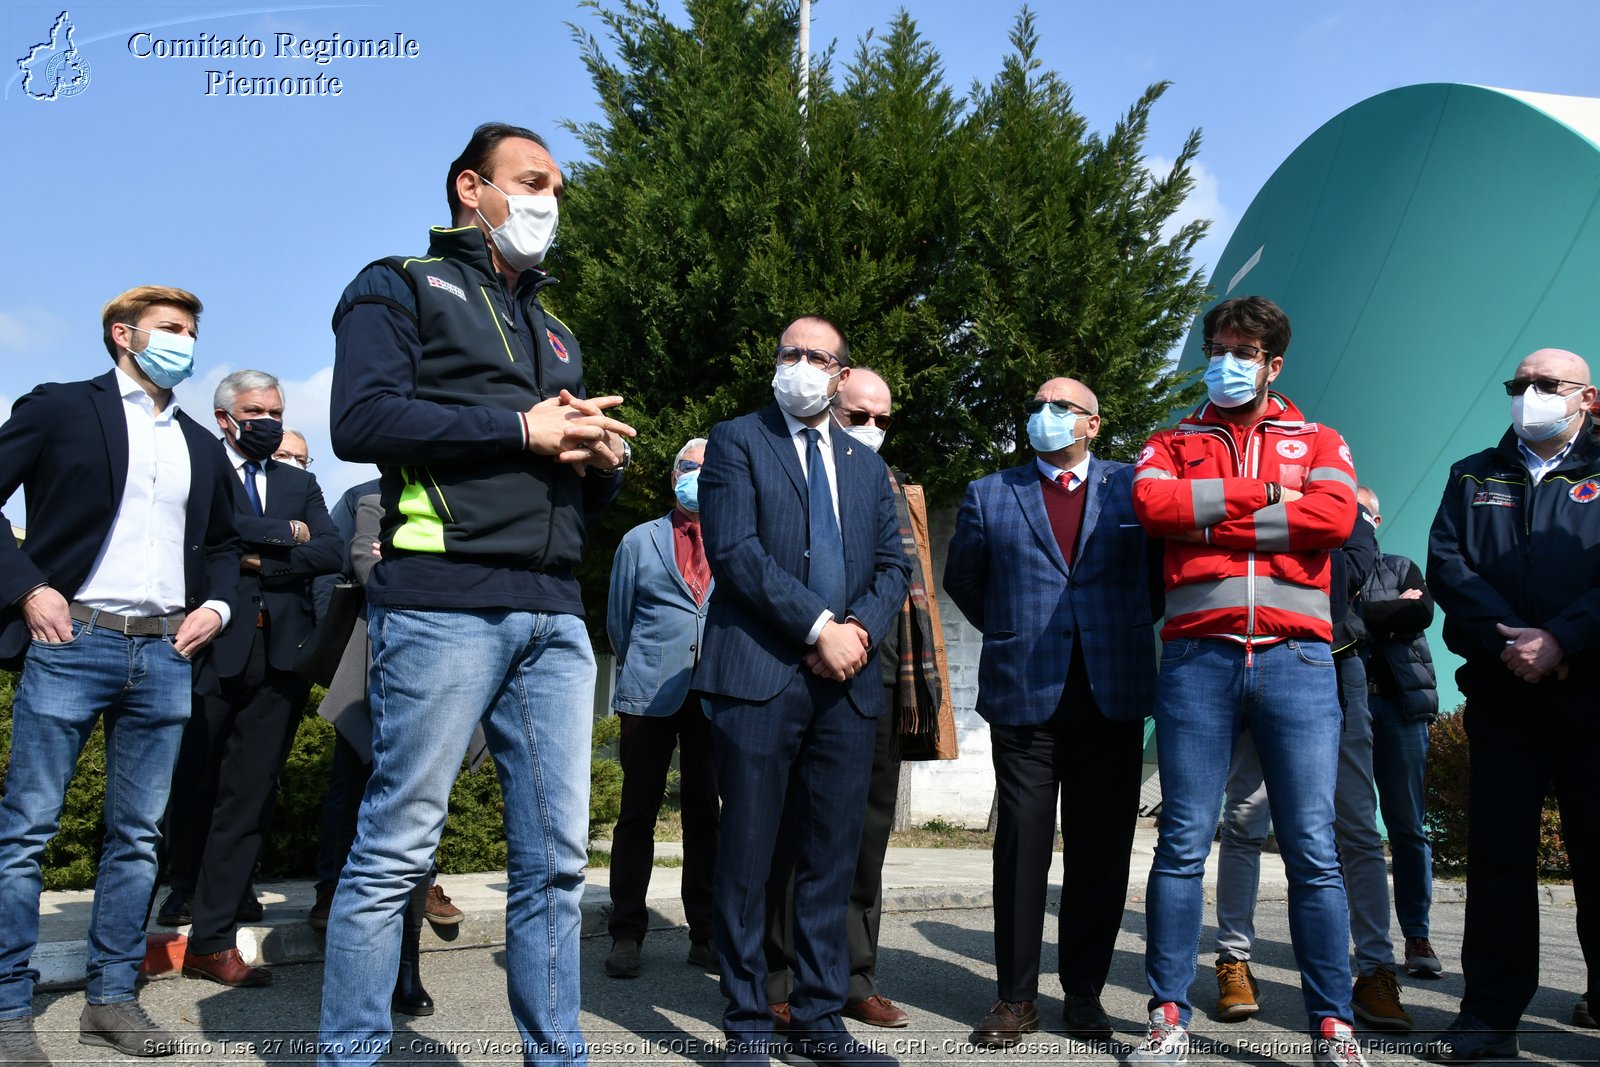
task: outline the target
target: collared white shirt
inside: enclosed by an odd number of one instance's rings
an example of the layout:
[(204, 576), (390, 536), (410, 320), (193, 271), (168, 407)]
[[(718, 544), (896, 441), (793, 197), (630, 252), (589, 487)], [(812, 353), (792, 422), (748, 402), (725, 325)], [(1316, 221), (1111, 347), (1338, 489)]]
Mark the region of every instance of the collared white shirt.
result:
[[(242, 486), (247, 475), (244, 470), (244, 464), (249, 460), (239, 453), (234, 446), (232, 441), (224, 437), (225, 448), (232, 464), (236, 475)], [(264, 466), (265, 461), (257, 461), (258, 469), (254, 478), (261, 503), (264, 511), (267, 501), (267, 487)]]
[[(159, 415), (149, 394), (119, 367), (114, 370), (127, 427), (128, 467), (124, 488), (109, 534), (84, 584), (72, 598), (87, 606), (124, 615), (150, 616), (171, 614), (186, 607), (184, 559), (185, 522), (191, 482), (191, 460), (187, 442), (177, 418), (179, 408), (174, 398)], [(219, 600), (203, 604), (217, 611), (225, 626), (229, 619), (228, 605)]]
[(806, 458), (807, 446), (803, 431), (809, 428), (817, 429), (820, 434), (818, 445), (829, 484), (836, 523), (842, 528), (839, 517), (839, 498), (835, 459), (831, 445), (832, 419), (825, 419), (818, 427), (809, 427), (803, 422), (780, 408), (799, 459), (802, 474), (809, 478)]
[(1068, 475), (1067, 487), (1069, 491), (1075, 491), (1084, 483), (1090, 459), (1089, 453), (1085, 452), (1085, 458), (1069, 470), (1064, 470), (1046, 462), (1043, 458), (1036, 457), (1036, 466), (1044, 478), (1052, 482), (1057, 482), (1060, 475), (1064, 473)]
[(1517, 445), (1528, 471), (1532, 484), (1536, 486), (1565, 459), (1578, 437), (1574, 435), (1558, 452), (1548, 459), (1540, 458), (1522, 439), (1518, 438)]
[[(826, 419), (817, 427), (810, 427), (780, 407), (792, 441), (796, 449), (802, 474), (810, 478), (806, 460), (807, 444), (802, 431), (809, 428), (817, 429), (820, 434), (818, 445), (829, 484), (836, 523), (840, 529), (842, 542), (842, 524), (839, 520), (839, 498), (835, 460), (831, 446), (832, 418)], [(815, 644), (827, 622), (835, 618), (831, 610), (824, 610), (813, 625), (804, 642), (809, 645)]]

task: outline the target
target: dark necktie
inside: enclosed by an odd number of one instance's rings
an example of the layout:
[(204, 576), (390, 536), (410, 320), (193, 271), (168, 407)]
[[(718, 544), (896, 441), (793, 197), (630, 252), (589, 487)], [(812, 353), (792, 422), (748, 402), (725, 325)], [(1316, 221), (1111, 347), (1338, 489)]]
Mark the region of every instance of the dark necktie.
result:
[(263, 506), (256, 483), (256, 476), (261, 470), (260, 464), (253, 460), (247, 460), (243, 466), (244, 476), (244, 486), (247, 497), (255, 515), (259, 517), (264, 515)]
[(820, 432), (812, 427), (802, 431), (805, 437), (809, 504), (809, 543), (807, 587), (821, 597), (837, 619), (843, 619), (845, 610), (845, 578), (841, 537), (833, 506), (833, 499), (819, 446)]

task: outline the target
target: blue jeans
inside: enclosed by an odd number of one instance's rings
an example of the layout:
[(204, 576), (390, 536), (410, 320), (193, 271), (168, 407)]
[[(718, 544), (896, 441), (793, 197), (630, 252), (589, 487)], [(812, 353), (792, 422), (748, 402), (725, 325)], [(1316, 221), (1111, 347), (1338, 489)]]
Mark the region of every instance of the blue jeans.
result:
[(1373, 771), (1392, 855), (1394, 910), (1404, 937), (1428, 937), (1432, 892), (1432, 848), (1425, 831), (1425, 805), (1424, 782), (1428, 744), (1428, 723), (1424, 720), (1407, 721), (1402, 717), (1398, 700), (1379, 694), (1369, 694), (1373, 723)]
[(1326, 642), (1291, 639), (1248, 653), (1242, 645), (1226, 640), (1178, 639), (1164, 644), (1156, 716), (1158, 758), (1163, 792), (1158, 841), (1148, 883), (1146, 972), (1152, 991), (1151, 1007), (1174, 1002), (1186, 1026), (1193, 1011), (1187, 995), (1194, 979), (1203, 908), (1203, 877), (1235, 744), (1243, 729), (1252, 732), (1268, 789), (1269, 806), (1289, 880), (1289, 929), (1302, 979), (1305, 1005), (1313, 1031), (1324, 1017), (1351, 1020), (1347, 905), (1334, 839), (1334, 797), (1341, 727), (1335, 666)]
[(449, 795), (475, 727), (481, 719), (503, 791), (509, 886), (506, 908), (508, 996), (528, 1064), (587, 1063), (587, 1051), (579, 1027), (579, 941), (588, 827), (589, 772), (595, 663), (585, 625), (577, 616), (513, 611), (420, 611), (372, 607), (369, 622), (373, 661), (368, 679), (373, 726), (373, 765), (358, 817), (357, 835), (336, 890), (327, 933), (319, 1058), (320, 1064), (372, 1064), (387, 1051), (391, 1037), (390, 996), (399, 961), (403, 913), (411, 888), (426, 876), (445, 820)]
[(135, 978), (147, 951), (144, 924), (157, 873), (158, 825), (166, 807), (174, 766), (191, 704), (193, 669), (165, 637), (131, 637), (73, 622), (73, 639), (59, 643), (33, 642), (27, 652), (14, 696), (12, 745), (0, 815), (0, 1020), (28, 1016), (38, 971), (29, 965), (38, 937), (42, 852), (58, 830), (61, 807), (80, 753), (98, 719), (103, 718), (106, 750), (104, 815), (105, 831), (88, 938), (88, 1003), (105, 1004), (135, 1000)]
[[(1389, 928), (1388, 868), (1377, 828), (1372, 766), (1373, 738), (1364, 667), (1358, 655), (1338, 658), (1338, 670), (1344, 697), (1344, 721), (1335, 798), (1336, 809), (1335, 832), (1347, 894), (1358, 975), (1371, 976), (1380, 967), (1393, 970), (1396, 964)], [(1217, 896), (1217, 953), (1248, 961), (1254, 937), (1254, 912), (1259, 888), (1260, 854), (1269, 830), (1267, 793), (1252, 736), (1246, 731), (1237, 742), (1226, 791), (1218, 865)]]

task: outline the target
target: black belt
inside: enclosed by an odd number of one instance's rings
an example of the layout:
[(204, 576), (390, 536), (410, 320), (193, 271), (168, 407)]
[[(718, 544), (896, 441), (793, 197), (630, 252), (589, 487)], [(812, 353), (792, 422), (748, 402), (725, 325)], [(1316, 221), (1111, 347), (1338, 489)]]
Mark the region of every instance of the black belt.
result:
[(88, 624), (93, 620), (93, 626), (128, 636), (160, 636), (175, 635), (188, 614), (185, 610), (162, 616), (146, 616), (120, 615), (106, 610), (93, 608), (78, 602), (72, 602), (69, 607), (70, 618)]

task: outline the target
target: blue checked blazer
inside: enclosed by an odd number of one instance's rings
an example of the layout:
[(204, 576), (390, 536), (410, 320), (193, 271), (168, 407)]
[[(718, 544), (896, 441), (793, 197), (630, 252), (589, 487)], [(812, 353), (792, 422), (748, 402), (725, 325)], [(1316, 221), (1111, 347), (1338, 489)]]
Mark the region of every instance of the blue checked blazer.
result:
[[(808, 632), (827, 604), (806, 586), (809, 489), (780, 409), (771, 407), (715, 425), (709, 437), (699, 483), (700, 515), (706, 552), (715, 580), (700, 659), (692, 679), (694, 691), (760, 704), (774, 697), (802, 670)], [(886, 466), (878, 456), (837, 429), (831, 435), (839, 493), (838, 506), (845, 560), (847, 612), (865, 627), (875, 651), (905, 602), (910, 567), (901, 547), (898, 518)], [(882, 672), (873, 666), (841, 685), (853, 708), (864, 716), (877, 717), (884, 707)]]
[(1069, 573), (1045, 509), (1041, 476), (1034, 461), (970, 482), (960, 509), (944, 575), (944, 590), (984, 637), (980, 661), (977, 712), (992, 725), (1018, 726), (1049, 721), (1059, 706), (1076, 642), (1081, 642), (1083, 659), (1099, 711), (1112, 720), (1139, 720), (1153, 712), (1157, 666), (1155, 628), (1162, 615), (1161, 542), (1148, 538), (1133, 512), (1131, 465), (1091, 457), (1084, 486), (1088, 496), (1073, 567)]

